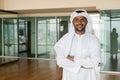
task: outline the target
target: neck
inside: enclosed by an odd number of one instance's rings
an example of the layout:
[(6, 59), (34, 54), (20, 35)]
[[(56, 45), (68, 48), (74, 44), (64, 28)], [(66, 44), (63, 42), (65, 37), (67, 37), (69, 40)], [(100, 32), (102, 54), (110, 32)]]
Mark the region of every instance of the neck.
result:
[(85, 34), (85, 31), (75, 31), (76, 34), (81, 35)]

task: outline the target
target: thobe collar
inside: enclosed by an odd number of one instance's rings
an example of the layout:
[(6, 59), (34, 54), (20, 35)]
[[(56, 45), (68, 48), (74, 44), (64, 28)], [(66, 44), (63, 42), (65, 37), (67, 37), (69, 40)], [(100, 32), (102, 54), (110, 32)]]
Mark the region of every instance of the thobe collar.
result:
[(80, 38), (86, 35), (86, 33), (85, 33), (81, 35), (80, 35), (76, 33), (74, 33), (75, 37)]

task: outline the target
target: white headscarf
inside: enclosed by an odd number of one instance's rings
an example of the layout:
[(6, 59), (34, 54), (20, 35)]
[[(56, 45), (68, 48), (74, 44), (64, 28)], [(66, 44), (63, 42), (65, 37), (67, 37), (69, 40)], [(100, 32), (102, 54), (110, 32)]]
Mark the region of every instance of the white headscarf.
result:
[[(85, 10), (81, 9), (76, 9), (71, 15), (70, 19), (71, 23), (69, 30), (69, 32), (60, 39), (55, 45), (55, 49), (57, 52), (58, 49), (57, 48), (59, 47), (63, 49), (63, 50), (60, 50), (62, 54), (62, 51), (66, 54), (63, 55), (67, 56), (68, 55), (71, 48), (71, 44), (75, 33), (74, 27), (72, 22), (75, 17), (78, 16), (83, 16), (87, 18), (88, 22), (86, 26), (86, 28), (85, 33), (92, 34), (92, 22), (88, 14)], [(81, 13), (77, 13), (76, 11), (81, 11)]]
[[(69, 33), (75, 33), (74, 27), (72, 22), (75, 17), (78, 16), (82, 16), (86, 17), (86, 18), (88, 22), (86, 26), (85, 34), (86, 33), (91, 33), (91, 35), (93, 31), (92, 27), (92, 23), (91, 19), (86, 10), (82, 9), (76, 9), (71, 15), (70, 20), (71, 22), (69, 30)], [(79, 13), (75, 12), (77, 11), (81, 12)]]

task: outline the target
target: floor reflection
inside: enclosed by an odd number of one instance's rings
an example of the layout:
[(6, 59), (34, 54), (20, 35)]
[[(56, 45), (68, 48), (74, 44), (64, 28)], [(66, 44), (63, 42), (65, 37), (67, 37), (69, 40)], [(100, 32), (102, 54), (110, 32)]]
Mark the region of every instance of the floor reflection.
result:
[[(37, 58), (42, 58), (51, 59), (55, 59), (55, 54), (52, 54), (48, 52), (44, 53), (37, 54)], [(35, 55), (36, 54), (32, 54), (25, 52), (21, 52), (23, 53), (19, 53), (19, 57), (33, 57), (34, 59)]]
[(110, 64), (111, 66), (110, 67), (111, 71), (117, 71), (118, 69), (118, 60), (117, 56), (112, 56), (110, 59)]
[(107, 71), (113, 71), (120, 72), (120, 53), (118, 53), (116, 57), (116, 55), (111, 56), (110, 53), (105, 53), (107, 54), (106, 57), (107, 55), (107, 60), (105, 66), (104, 64), (104, 69), (102, 70)]
[(0, 66), (6, 64), (17, 61), (19, 59), (15, 58), (0, 58)]

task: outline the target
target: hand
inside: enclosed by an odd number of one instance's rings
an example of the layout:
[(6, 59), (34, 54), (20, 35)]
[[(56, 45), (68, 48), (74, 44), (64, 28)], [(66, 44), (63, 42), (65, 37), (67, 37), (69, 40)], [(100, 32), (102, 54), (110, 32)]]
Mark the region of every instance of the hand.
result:
[(72, 61), (74, 61), (74, 56), (68, 55), (67, 58), (68, 59)]
[(92, 69), (92, 67), (88, 67), (82, 66), (79, 68), (88, 69)]

